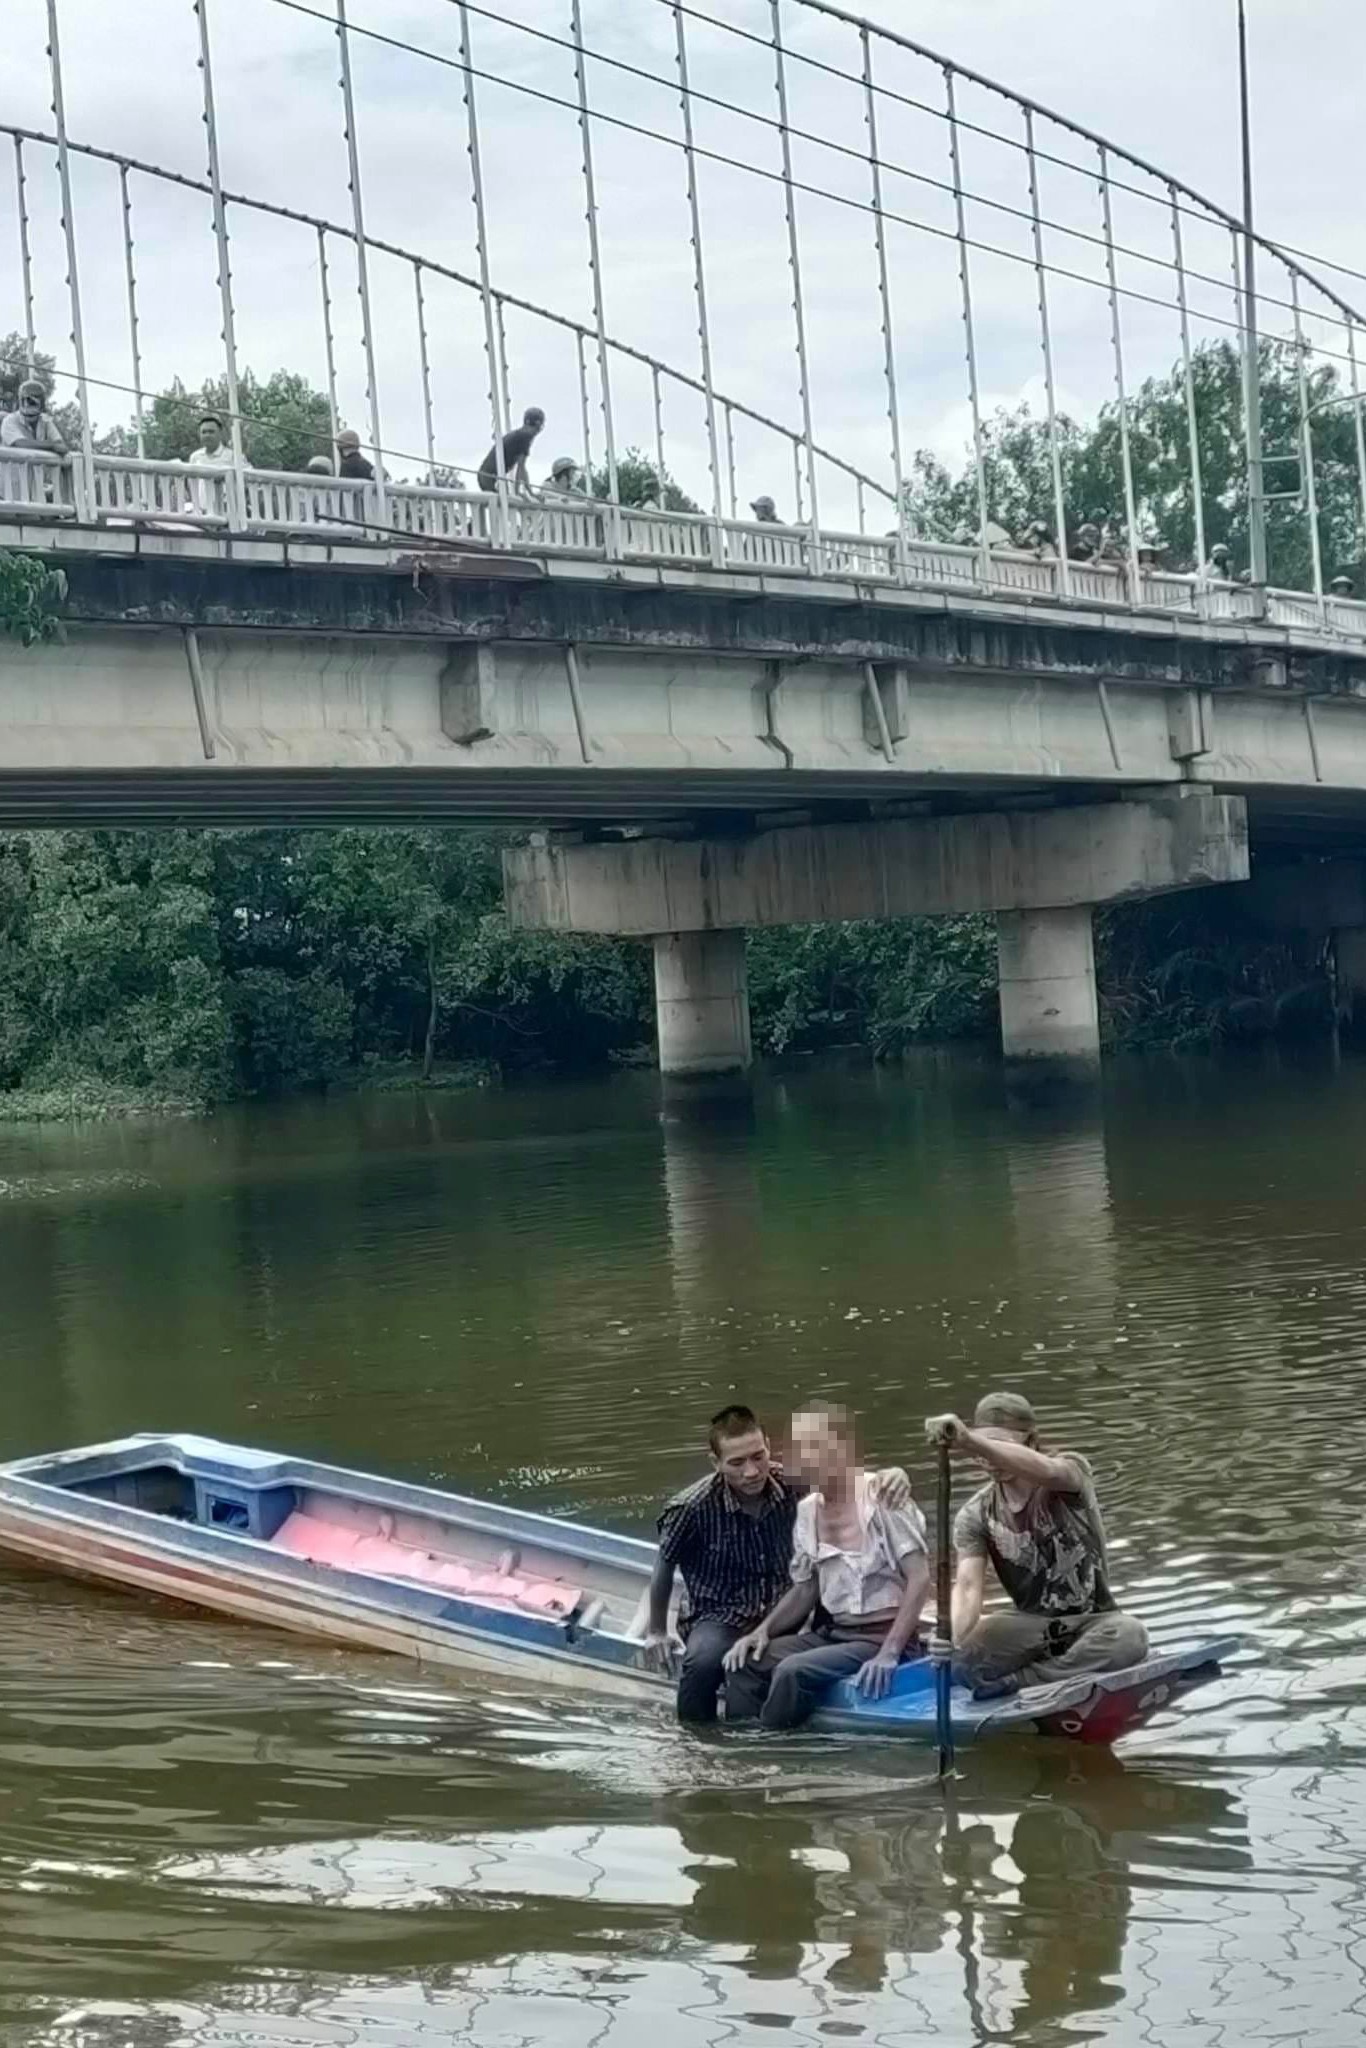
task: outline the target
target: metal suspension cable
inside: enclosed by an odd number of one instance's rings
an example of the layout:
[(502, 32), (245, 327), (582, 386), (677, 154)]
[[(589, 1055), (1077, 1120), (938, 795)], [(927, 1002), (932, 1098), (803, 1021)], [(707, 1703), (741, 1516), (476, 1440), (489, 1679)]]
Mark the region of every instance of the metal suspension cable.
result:
[[(459, 71), (541, 102), (577, 114), (577, 103), (547, 90), (469, 65), (378, 30), (353, 25), (351, 32), (453, 70)], [(680, 151), (684, 146), (680, 138), (603, 111), (596, 111), (593, 119)], [(780, 186), (786, 182), (782, 173), (745, 163), (694, 143), (694, 155)], [(868, 203), (794, 177), (790, 181), (791, 188), (863, 214), (870, 212)], [(884, 208), (882, 218), (957, 246), (961, 240), (957, 232)], [(1033, 271), (1034, 256), (968, 237), (970, 247)], [(1093, 278), (1061, 265), (1049, 264), (1051, 274), (1107, 294), (1112, 290), (1107, 278)], [(1118, 296), (1179, 314), (1179, 304), (1129, 286), (1117, 285)], [(302, 0), (272, 0), (272, 4), (332, 26), (331, 18)], [(1356, 313), (1310, 275), (1304, 274), (1307, 282), (1341, 308), (1346, 319), (1357, 325), (1366, 324), (1366, 317)], [(1238, 321), (1203, 311), (1196, 316), (1207, 323), (1241, 333)], [(1347, 362), (1346, 355), (1322, 349), (1317, 352)], [(962, 76), (973, 76), (948, 63), (945, 68)], [(1288, 348), (1295, 345), (1289, 336), (1268, 338), (1281, 340)], [(1286, 261), (1272, 245), (1266, 245), (1270, 253)], [(800, 0), (800, 4), (813, 4), (813, 0)], [(1266, 295), (1259, 293), (1259, 304)], [(857, 18), (840, 16), (853, 22)]]
[[(95, 145), (69, 140), (70, 151), (211, 197), (209, 181)], [(354, 241), (354, 226), (224, 188), (224, 202)], [(476, 292), (481, 288), (478, 280), (454, 268), (366, 231), (368, 247)], [(514, 293), (495, 289), (494, 296), (500, 303), (560, 327), (582, 339), (593, 340), (593, 330), (584, 323)], [(609, 335), (608, 346), (624, 356), (657, 370), (688, 389), (705, 396), (704, 382), (685, 371), (653, 357), (629, 342)], [(716, 402), (769, 431), (791, 440), (796, 432), (748, 403), (716, 391)], [(845, 458), (817, 443), (815, 452), (823, 460), (893, 503), (895, 495), (880, 480), (862, 471)], [(0, 122), (0, 133), (55, 149), (55, 135)], [(132, 390), (119, 382), (90, 377), (87, 381), (115, 390)], [(54, 375), (68, 376), (68, 372), (54, 370)], [(352, 33), (363, 33), (352, 25)]]
[[(1174, 269), (1170, 259), (1117, 241), (1108, 246), (1103, 236), (1041, 214), (1038, 225), (1105, 252), (1111, 246), (1114, 254), (1167, 271)], [(690, 99), (751, 122), (775, 134), (780, 132), (780, 124), (771, 116), (690, 85)], [(573, 54), (574, 44), (567, 38), (524, 22), (507, 23), (507, 16), (465, 0), (467, 11)], [(788, 135), (866, 166), (867, 152), (788, 122)], [(879, 156), (880, 169), (956, 199), (955, 189), (950, 183), (885, 156)], [(672, 81), (659, 74), (602, 51), (588, 51), (593, 61), (638, 80), (670, 90)], [(964, 186), (963, 199), (1034, 227), (1034, 212)], [(735, 35), (771, 53), (773, 45), (763, 37), (683, 6), (682, 13)], [(862, 83), (855, 75), (784, 46), (784, 57), (807, 64), (849, 85)], [(874, 83), (873, 92), (946, 120), (945, 112)], [(1169, 217), (1171, 201), (1109, 177), (1112, 190), (1123, 190), (1163, 208), (1164, 217)], [(959, 118), (957, 127), (1026, 153), (1025, 145)], [(1094, 183), (1095, 171), (1036, 149), (1036, 161), (1050, 161)], [(1227, 280), (1186, 266), (1185, 278), (1228, 291)], [(1276, 297), (1262, 290), (1258, 301), (1294, 313), (1293, 301)], [(415, 54), (442, 62), (438, 55), (410, 45)], [(1193, 209), (1184, 209), (1195, 218), (1214, 224)], [(658, 4), (673, 6), (673, 0), (658, 0)], [(789, 0), (789, 4), (804, 5), (806, 0)], [(752, 168), (734, 159), (737, 168)]]
[[(866, 26), (886, 40), (933, 64), (940, 72), (946, 68), (1023, 111), (1027, 109), (1099, 149), (1118, 155), (1163, 187), (1176, 186), (1223, 225), (1242, 231), (1242, 219), (1131, 151), (1116, 147), (1105, 137), (1052, 108), (1017, 93), (984, 74), (949, 59), (893, 29), (866, 21), (827, 0), (792, 0), (795, 4), (859, 30)], [(1361, 324), (1364, 316), (1292, 260), (1283, 247), (1254, 233), (1256, 243), (1333, 301), (1352, 323)], [(1058, 158), (1059, 163), (1078, 172), (1083, 168)], [(1006, 140), (987, 131), (979, 131), (996, 141)]]

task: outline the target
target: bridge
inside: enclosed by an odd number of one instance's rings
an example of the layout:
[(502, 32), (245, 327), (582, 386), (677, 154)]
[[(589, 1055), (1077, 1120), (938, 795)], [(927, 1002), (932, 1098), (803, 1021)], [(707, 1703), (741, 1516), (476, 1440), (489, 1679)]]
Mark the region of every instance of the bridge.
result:
[[(1006, 1051), (1093, 1057), (1097, 1043), (1091, 908), (1130, 895), (1245, 879), (1250, 865), (1366, 852), (1366, 604), (1353, 594), (1366, 548), (1366, 461), (1353, 306), (1319, 270), (1112, 141), (823, 0), (641, 0), (628, 38), (612, 14), (432, 0), (427, 40), (403, 41), (358, 0), (262, 0), (281, 52), (312, 69), (307, 96), (283, 109), (294, 144), (282, 193), (246, 102), (245, 31), (221, 0), (169, 7), (165, 64), (178, 71), (179, 156), (156, 163), (81, 125), (91, 60), (63, 47), (82, 0), (25, 0), (47, 34), (50, 111), (3, 94), (17, 332), (29, 367), (55, 346), (55, 401), (73, 395), (80, 423), (70, 451), (0, 450), (0, 548), (63, 572), (62, 638), (0, 648), (0, 822), (501, 821), (533, 834), (507, 861), (509, 910), (524, 923), (654, 940), (663, 1065), (687, 1073), (748, 1061), (743, 929), (755, 923), (986, 909), (999, 916)], [(245, 366), (253, 356), (314, 373), (327, 401), (320, 457), (358, 421), (375, 475), (259, 468)], [(523, 489), (500, 461), (486, 490), (475, 472), (532, 403), (576, 446), (577, 487)], [(168, 454), (154, 392), (184, 369), (220, 384), (227, 437), (216, 460)], [(438, 93), (460, 113), (460, 152), (446, 146), (441, 225), (393, 126), (392, 107)], [(1025, 501), (991, 409), (1000, 392), (1038, 400)], [(1264, 447), (1258, 414), (1268, 378), (1290, 399), (1291, 447)], [(1233, 463), (1209, 378), (1231, 363), (1241, 379)], [(1103, 461), (1083, 451), (1063, 390), (1101, 412)], [(1232, 537), (1247, 570), (1210, 561), (1212, 542)], [(240, 136), (254, 189), (225, 169)]]

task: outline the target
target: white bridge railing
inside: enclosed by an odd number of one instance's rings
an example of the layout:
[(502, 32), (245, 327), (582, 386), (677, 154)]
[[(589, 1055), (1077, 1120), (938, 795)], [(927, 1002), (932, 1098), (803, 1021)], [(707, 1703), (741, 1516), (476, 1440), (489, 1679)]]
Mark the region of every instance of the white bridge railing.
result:
[[(388, 546), (583, 557), (719, 570), (744, 576), (812, 578), (977, 594), (1008, 602), (1045, 600), (1248, 624), (1258, 619), (1258, 593), (1245, 584), (1219, 583), (1158, 568), (1140, 567), (1136, 589), (1129, 563), (1061, 562), (1027, 551), (835, 532), (617, 506), (600, 500), (524, 497), (388, 482), (382, 486), (332, 477), (95, 455), (87, 478), (84, 464), (0, 448), (0, 545), (7, 526), (62, 522), (98, 529), (140, 528), (161, 533), (214, 533)], [(1265, 593), (1264, 625), (1366, 641), (1366, 601), (1272, 589)]]

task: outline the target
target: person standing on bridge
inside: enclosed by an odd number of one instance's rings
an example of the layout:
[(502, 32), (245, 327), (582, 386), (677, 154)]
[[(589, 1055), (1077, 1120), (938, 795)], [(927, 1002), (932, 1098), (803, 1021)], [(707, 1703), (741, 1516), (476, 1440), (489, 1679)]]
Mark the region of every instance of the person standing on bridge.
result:
[(537, 406), (525, 411), (521, 426), (504, 435), (500, 446), (496, 442), (490, 449), (478, 471), (478, 487), (487, 494), (496, 491), (500, 476), (506, 479), (513, 490), (527, 495), (531, 489), (527, 469), (527, 460), (535, 440), (545, 426), (545, 412)]
[[(1144, 1660), (1148, 1639), (1142, 1622), (1118, 1610), (1110, 1588), (1105, 1530), (1088, 1460), (1076, 1454), (1043, 1450), (1032, 1405), (1021, 1395), (1002, 1392), (979, 1401), (971, 1428), (952, 1413), (926, 1423), (928, 1439), (976, 1462), (989, 1477), (958, 1513), (954, 1533), (957, 1567), (952, 1604), (952, 1645), (931, 1646), (931, 1657), (951, 1655), (956, 1675), (980, 1698), (1006, 1697), (1024, 1687), (1080, 1674), (1121, 1670)], [(1016, 1611), (983, 1616), (988, 1561)]]
[(32, 458), (48, 461), (62, 461), (69, 455), (68, 444), (46, 408), (46, 390), (37, 378), (27, 378), (20, 383), (16, 397), (16, 409), (0, 420), (0, 446), (18, 451)]
[(774, 499), (768, 495), (762, 495), (752, 502), (750, 507), (756, 523), (779, 523)]
[(222, 420), (216, 413), (207, 412), (200, 417), (197, 425), (199, 443), (186, 459), (189, 464), (196, 466), (227, 467), (230, 459), (225, 440)]
[(1230, 582), (1233, 578), (1232, 562), (1229, 548), (1224, 543), (1216, 543), (1211, 549), (1208, 557), (1201, 569), (1201, 579), (1206, 582)]
[(336, 442), (337, 458), (336, 474), (341, 477), (357, 481), (372, 481), (375, 474), (373, 463), (362, 454), (359, 433), (353, 429), (345, 429), (338, 434)]

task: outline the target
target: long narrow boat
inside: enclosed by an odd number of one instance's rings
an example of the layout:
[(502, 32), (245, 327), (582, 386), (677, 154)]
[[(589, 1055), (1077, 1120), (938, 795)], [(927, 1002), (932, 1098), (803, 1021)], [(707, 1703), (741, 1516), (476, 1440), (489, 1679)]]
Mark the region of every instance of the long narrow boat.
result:
[[(669, 1681), (645, 1666), (640, 1646), (652, 1545), (574, 1522), (195, 1436), (143, 1434), (112, 1443), (0, 1465), (0, 1548), (37, 1562), (293, 1631), (552, 1687), (661, 1702)], [(955, 1691), (955, 1730), (960, 1742), (1011, 1731), (1113, 1743), (1189, 1688), (1215, 1676), (1234, 1643), (1214, 1642), (1158, 1657), (1118, 1674), (1066, 1680), (987, 1704)], [(843, 1685), (821, 1717), (822, 1726), (934, 1740), (933, 1680), (926, 1662), (903, 1664), (888, 1698), (872, 1703)]]

